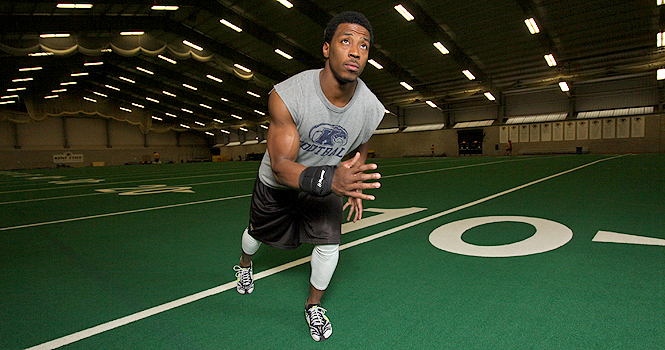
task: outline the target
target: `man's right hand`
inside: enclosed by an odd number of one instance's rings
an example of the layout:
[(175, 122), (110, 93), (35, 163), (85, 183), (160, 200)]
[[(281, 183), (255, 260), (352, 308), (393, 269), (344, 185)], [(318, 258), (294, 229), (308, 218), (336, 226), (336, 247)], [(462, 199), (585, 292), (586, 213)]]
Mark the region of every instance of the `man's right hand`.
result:
[(346, 197), (357, 198), (374, 201), (375, 197), (371, 195), (363, 194), (361, 190), (368, 189), (375, 189), (380, 187), (380, 182), (374, 182), (366, 183), (363, 181), (372, 180), (377, 180), (381, 177), (380, 173), (372, 173), (366, 174), (363, 172), (377, 169), (377, 164), (363, 164), (359, 162), (360, 158), (360, 152), (357, 152), (354, 157), (340, 164), (335, 172), (332, 185), (332, 191), (339, 196)]

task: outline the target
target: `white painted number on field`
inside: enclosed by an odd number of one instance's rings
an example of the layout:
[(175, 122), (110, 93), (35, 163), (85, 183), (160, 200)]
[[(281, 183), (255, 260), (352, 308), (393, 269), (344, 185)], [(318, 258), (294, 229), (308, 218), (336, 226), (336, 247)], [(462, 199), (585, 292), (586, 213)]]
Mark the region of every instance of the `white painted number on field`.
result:
[[(466, 219), (457, 221), (443, 225), (435, 229), (430, 235), (429, 240), (435, 247), (453, 253), (470, 256), (489, 257), (506, 257), (523, 256), (551, 251), (564, 245), (572, 239), (574, 233), (567, 226), (553, 221), (538, 218), (515, 216), (491, 216)], [(462, 235), (470, 229), (481, 225), (499, 222), (519, 222), (533, 225), (537, 231), (530, 237), (518, 242), (495, 246), (480, 246), (468, 243), (462, 240)]]
[(142, 185), (138, 187), (128, 188), (97, 189), (96, 191), (106, 193), (117, 193), (120, 195), (144, 195), (164, 193), (174, 192), (179, 193), (196, 193), (190, 189), (193, 187), (176, 186), (158, 185)]

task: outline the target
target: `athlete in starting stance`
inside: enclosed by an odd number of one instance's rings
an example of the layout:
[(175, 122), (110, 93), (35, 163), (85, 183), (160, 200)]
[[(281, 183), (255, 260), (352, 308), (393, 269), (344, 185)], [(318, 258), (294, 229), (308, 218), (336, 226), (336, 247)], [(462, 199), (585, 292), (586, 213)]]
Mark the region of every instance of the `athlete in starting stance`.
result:
[[(385, 108), (359, 77), (365, 67), (373, 37), (372, 26), (362, 14), (355, 12), (344, 12), (332, 19), (324, 33), (323, 54), (326, 59), (324, 68), (304, 71), (276, 85), (269, 95), (270, 124), (267, 137), (267, 149), (260, 166), (251, 201), (249, 226), (242, 235), (242, 256), (236, 267), (237, 291), (241, 294), (253, 293), (252, 257), (262, 243), (281, 249), (294, 249), (302, 243), (313, 243), (309, 296), (305, 304), (305, 316), (312, 338), (317, 341), (327, 339), (332, 333), (332, 327), (321, 305), (321, 298), (328, 286), (338, 262), (343, 210), (350, 207), (347, 220), (357, 221), (362, 218), (362, 200), (374, 200), (374, 196), (361, 193), (365, 189), (380, 188), (379, 182), (363, 182), (380, 178), (380, 173), (364, 173), (378, 168), (375, 164), (365, 164), (368, 151), (367, 143), (383, 117)], [(342, 157), (352, 152), (352, 157), (342, 163)], [(347, 203), (343, 205), (343, 197), (348, 197)]]

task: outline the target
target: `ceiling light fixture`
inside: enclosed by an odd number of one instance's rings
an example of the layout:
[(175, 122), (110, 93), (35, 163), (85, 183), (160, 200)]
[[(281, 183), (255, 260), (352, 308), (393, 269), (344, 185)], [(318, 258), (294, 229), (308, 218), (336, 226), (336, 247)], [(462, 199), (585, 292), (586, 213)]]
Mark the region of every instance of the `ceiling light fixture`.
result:
[(397, 5), (393, 7), (408, 21), (410, 21), (416, 18), (411, 14), (400, 4)]
[(219, 83), (222, 83), (223, 81), (223, 80), (219, 78), (209, 74), (207, 75), (206, 76), (206, 77)]
[(107, 98), (109, 97), (105, 94), (93, 91), (93, 95), (94, 94)]
[(664, 38), (665, 32), (659, 32), (657, 35), (657, 47), (661, 47), (665, 46), (665, 42)]
[(230, 132), (226, 130), (221, 130), (219, 131), (226, 134), (230, 134)]
[(462, 73), (470, 80), (474, 80), (477, 78), (468, 70), (463, 70)]
[(114, 87), (110, 85), (105, 85), (105, 87), (106, 87), (113, 90), (120, 91), (120, 89), (116, 87)]
[(194, 113), (193, 111), (183, 108), (181, 108), (182, 111), (192, 114)]
[(179, 9), (179, 6), (172, 6), (158, 5), (154, 5), (150, 8), (153, 10), (161, 10), (170, 11), (174, 11)]
[(264, 129), (268, 129), (268, 126), (262, 125), (259, 126)]
[(242, 32), (242, 29), (239, 27), (231, 23), (224, 19), (223, 19), (219, 22), (230, 28), (236, 31), (237, 32)]
[(66, 89), (58, 89), (50, 91), (53, 93), (58, 93), (65, 92), (68, 90)]
[(147, 97), (146, 96), (146, 100), (156, 103), (160, 103), (160, 101), (153, 98)]
[(175, 118), (176, 118), (178, 117), (174, 114), (170, 113), (165, 113), (165, 115)]
[(260, 115), (265, 116), (265, 112), (260, 111), (258, 110), (254, 110), (254, 112)]
[(134, 84), (135, 82), (134, 80), (121, 76), (119, 76), (119, 79), (127, 82), (132, 83)]
[(211, 136), (215, 136), (214, 133), (208, 132), (206, 130), (205, 134)]
[(73, 73), (69, 76), (73, 77), (84, 76), (86, 76), (90, 74), (86, 72), (83, 72), (79, 73)]
[(159, 58), (173, 64), (177, 64), (178, 63), (174, 60), (169, 58), (162, 55), (158, 55), (158, 59)]
[(91, 4), (83, 4), (65, 3), (59, 3), (58, 5), (57, 3), (57, 8), (72, 9), (89, 9), (93, 7), (93, 5)]
[(293, 7), (293, 4), (286, 0), (277, 0), (278, 2), (287, 8), (289, 8), (289, 9)]
[(34, 71), (44, 69), (41, 67), (34, 67), (30, 68), (21, 68), (20, 67), (19, 72), (31, 71)]
[(294, 58), (290, 55), (279, 49), (275, 49), (274, 51), (278, 54), (285, 58), (290, 60)]
[(152, 75), (154, 75), (154, 72), (151, 71), (140, 67), (136, 67), (136, 69), (142, 72)]
[(221, 120), (217, 119), (213, 119), (213, 121), (214, 121), (221, 124), (221, 123), (225, 123)]
[(97, 100), (87, 97), (83, 97), (83, 99), (90, 102), (97, 103)]
[(34, 79), (32, 78), (24, 78), (22, 79), (13, 79), (12, 82), (22, 82), (31, 81)]
[(536, 23), (534, 18), (530, 18), (525, 20), (524, 21), (529, 30), (531, 34), (536, 34), (540, 32), (540, 30)]
[(247, 131), (249, 130), (243, 127), (239, 127), (239, 129), (245, 132), (249, 132)]
[(251, 73), (251, 70), (250, 69), (243, 66), (237, 63), (233, 65), (235, 66), (233, 67), (235, 67), (247, 73)]
[(69, 81), (71, 82), (63, 82), (59, 84), (62, 86), (71, 85), (75, 85), (78, 83), (74, 81)]
[(191, 127), (189, 126), (184, 124), (180, 124), (181, 127), (188, 129)]
[(29, 53), (28, 56), (34, 57), (51, 56), (55, 54), (52, 52), (40, 52), (36, 53)]
[(199, 89), (195, 87), (190, 85), (186, 84), (183, 83), (182, 86), (192, 90), (196, 91)]
[(213, 107), (207, 105), (202, 103), (198, 104), (202, 107), (203, 107), (207, 109), (213, 109)]
[(20, 96), (18, 95), (8, 95), (0, 97), (0, 99), (18, 98)]
[(432, 45), (435, 47), (444, 55), (449, 54), (449, 50), (440, 42), (437, 42)]
[(545, 55), (544, 57), (550, 67), (553, 67), (557, 65), (557, 63), (553, 55), (554, 54), (547, 54), (549, 55)]
[(491, 101), (495, 101), (495, 97), (490, 93), (492, 92), (485, 92), (484, 94), (487, 99)]
[(121, 34), (119, 35), (124, 36), (140, 36), (145, 34), (145, 32), (143, 31), (124, 31), (119, 33)]
[(231, 114), (231, 116), (237, 119), (242, 120), (243, 118), (237, 115), (233, 114)]
[(40, 38), (63, 38), (68, 37), (71, 35), (66, 33), (62, 33), (60, 34), (42, 34), (41, 33)]
[(58, 95), (48, 95), (50, 96), (45, 96), (44, 99), (50, 99), (57, 98), (60, 96)]
[(131, 111), (133, 110), (124, 107), (119, 107), (119, 109), (129, 113), (133, 112)]
[(196, 124), (200, 126), (205, 126), (205, 124), (201, 122), (197, 121), (195, 121), (195, 125)]
[(558, 83), (558, 84), (561, 90), (561, 91), (566, 92), (570, 91), (570, 89), (567, 83), (568, 82), (563, 81), (561, 82)]
[(166, 91), (162, 91), (162, 93), (168, 96), (170, 96), (175, 98), (178, 96), (174, 94)]
[(195, 49), (199, 51), (203, 51), (203, 48), (197, 45), (186, 40), (183, 40), (183, 44), (184, 44)]
[(136, 103), (132, 103), (133, 106), (140, 108), (145, 108), (144, 106)]
[(20, 87), (18, 88), (13, 88), (7, 89), (7, 92), (10, 92), (23, 91), (27, 89), (24, 87)]
[(85, 65), (83, 66), (93, 66), (102, 65), (105, 63), (101, 62), (88, 62), (83, 64)]
[(412, 88), (407, 82), (400, 82), (400, 86), (401, 85), (405, 88), (410, 91), (413, 90), (413, 86)]
[(151, 118), (159, 121), (163, 121), (163, 119), (159, 117), (153, 116), (151, 116)]
[(247, 91), (247, 95), (248, 94), (254, 97), (258, 98), (262, 97), (261, 96), (251, 91)]
[(429, 106), (433, 108), (437, 108), (437, 105), (431, 101), (427, 100), (426, 102)]
[(661, 68), (657, 70), (657, 80), (665, 80), (665, 68)]
[(373, 66), (378, 69), (383, 69), (383, 66), (374, 60), (373, 59), (369, 59), (368, 62), (369, 63)]

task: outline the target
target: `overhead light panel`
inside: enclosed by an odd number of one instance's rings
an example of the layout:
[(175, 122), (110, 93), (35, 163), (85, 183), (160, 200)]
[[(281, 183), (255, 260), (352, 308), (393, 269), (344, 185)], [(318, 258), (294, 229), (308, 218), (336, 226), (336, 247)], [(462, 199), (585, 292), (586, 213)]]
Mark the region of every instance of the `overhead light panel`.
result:
[(433, 44), (441, 53), (445, 55), (445, 54), (449, 54), (449, 50), (440, 42), (437, 42)]
[(293, 6), (293, 4), (286, 0), (277, 0), (278, 2), (287, 8), (292, 8)]
[(553, 55), (554, 54), (547, 54), (549, 55), (545, 55), (544, 57), (550, 67), (553, 67), (557, 65), (557, 63)]
[(410, 91), (413, 90), (413, 86), (412, 88), (407, 82), (400, 82), (400, 86), (401, 85), (405, 88)]
[(207, 109), (213, 109), (213, 107), (207, 105), (202, 103), (198, 104), (202, 107), (203, 107)]
[(190, 129), (190, 126), (184, 124), (180, 124), (181, 127), (188, 129)]
[(485, 92), (484, 94), (487, 99), (491, 101), (495, 101), (495, 97), (490, 93), (492, 92)]
[(4, 96), (1, 96), (0, 99), (18, 98), (20, 96), (18, 95), (8, 95)]
[(129, 113), (132, 113), (132, 110), (128, 108), (123, 107), (119, 107), (119, 109)]
[(5, 90), (8, 92), (10, 92), (23, 91), (27, 89), (24, 87), (20, 87), (18, 88), (12, 88)]
[(165, 115), (175, 118), (176, 118), (178, 117), (174, 114), (170, 113), (165, 113)]
[(243, 127), (239, 127), (239, 129), (245, 132), (249, 132), (247, 131), (249, 130)]
[(50, 99), (57, 98), (60, 96), (58, 95), (47, 95), (49, 96), (44, 96), (44, 99)]
[(66, 89), (57, 89), (55, 90), (50, 91), (53, 93), (60, 93), (65, 92), (68, 90)]
[(30, 71), (34, 71), (44, 69), (41, 67), (33, 67), (29, 68), (20, 68), (19, 71), (20, 72)]
[(181, 108), (181, 110), (188, 113), (193, 114), (194, 112), (185, 108)]
[(12, 82), (22, 82), (31, 81), (34, 79), (32, 78), (24, 78), (22, 79), (13, 79)]
[(254, 97), (258, 98), (262, 97), (260, 95), (255, 93), (251, 91), (246, 91), (246, 93)]
[(163, 119), (159, 117), (153, 116), (151, 116), (151, 118), (159, 121), (163, 121)]
[(133, 106), (140, 108), (145, 108), (145, 106), (141, 105), (142, 104), (132, 103)]
[(259, 125), (260, 127), (264, 129), (268, 129), (270, 127), (263, 125)]
[(665, 32), (659, 32), (657, 35), (657, 47), (661, 47), (665, 46), (665, 42), (664, 38)]
[(221, 124), (221, 123), (225, 123), (221, 120), (217, 119), (213, 119), (213, 121), (214, 121)]
[(373, 66), (378, 69), (383, 69), (383, 66), (374, 60), (373, 59), (369, 59), (368, 62), (369, 63)]
[(657, 70), (657, 80), (665, 80), (665, 68), (661, 68)]
[(93, 5), (91, 4), (85, 4), (63, 3), (59, 3), (58, 5), (57, 3), (57, 8), (70, 9), (89, 9), (93, 7)]
[(119, 76), (119, 79), (133, 84), (135, 83), (135, 81), (131, 79), (121, 76)]
[(85, 65), (83, 66), (93, 66), (102, 65), (105, 63), (101, 62), (88, 62), (83, 64)]
[(121, 34), (119, 35), (126, 36), (140, 36), (145, 34), (145, 32), (143, 31), (124, 31), (119, 33)]
[(281, 56), (285, 58), (290, 60), (294, 58), (290, 55), (279, 49), (275, 49), (274, 51)]
[(59, 34), (42, 34), (41, 33), (40, 38), (65, 38), (70, 36), (70, 34), (66, 33), (63, 33)]
[(158, 55), (158, 59), (159, 58), (173, 64), (177, 64), (178, 63), (174, 60), (169, 58), (162, 55)]
[(415, 17), (411, 14), (400, 4), (397, 5), (393, 7), (408, 21), (410, 21), (415, 19)]
[(168, 96), (170, 96), (175, 98), (178, 96), (174, 94), (166, 91), (162, 91), (162, 93)]
[(242, 120), (243, 118), (237, 115), (233, 114), (231, 114), (231, 116), (237, 119)]
[(225, 98), (222, 97), (222, 98), (219, 99), (225, 102), (229, 102), (229, 100)]
[(242, 32), (242, 29), (239, 27), (231, 23), (224, 19), (220, 20), (220, 24), (221, 23), (237, 32)]
[(154, 72), (151, 71), (140, 67), (136, 67), (136, 69), (147, 74), (154, 75)]
[(83, 99), (90, 102), (97, 103), (97, 100), (87, 97), (83, 97)]
[(153, 5), (150, 9), (154, 10), (173, 11), (178, 10), (179, 6), (158, 5)]
[(536, 23), (534, 18), (529, 18), (524, 21), (528, 28), (531, 34), (536, 34), (540, 32), (540, 30)]
[(567, 83), (568, 82), (563, 81), (558, 83), (560, 88), (563, 92), (567, 92), (571, 90), (570, 89)]
[(195, 121), (195, 125), (196, 124), (200, 126), (205, 126), (205, 124), (201, 122), (197, 121)]
[(250, 69), (243, 66), (237, 63), (233, 65), (235, 66), (233, 67), (235, 67), (247, 73), (251, 73), (251, 70)]
[(16, 103), (16, 101), (14, 100), (10, 100), (12, 101), (6, 101), (0, 102), (0, 105), (11, 104)]
[(55, 54), (52, 52), (38, 52), (36, 53), (29, 53), (28, 56), (35, 57), (51, 56)]
[(206, 130), (205, 134), (211, 136), (215, 136), (214, 133), (208, 132)]
[(182, 86), (192, 90), (196, 91), (199, 89), (195, 87), (190, 85), (186, 84), (183, 83)]
[(203, 48), (197, 45), (186, 40), (183, 40), (183, 44), (184, 44), (199, 51), (203, 51)]
[(221, 130), (219, 131), (226, 134), (230, 134), (230, 132), (226, 130)]
[(468, 70), (463, 70), (462, 73), (470, 80), (474, 80), (477, 78)]
[(206, 77), (219, 83), (222, 83), (223, 81), (223, 80), (219, 78), (209, 74), (207, 75), (206, 76)]
[(429, 106), (433, 108), (437, 108), (437, 105), (431, 101), (427, 100), (426, 102)]
[(78, 73), (72, 73), (70, 76), (72, 77), (85, 76), (89, 75), (89, 73), (85, 72), (82, 72)]
[(656, 3), (657, 1), (657, 6), (659, 6), (665, 4), (665, 0), (657, 0)]
[(59, 84), (62, 86), (71, 85), (75, 85), (78, 83), (74, 81), (69, 81), (71, 82), (63, 82)]
[(258, 110), (254, 110), (254, 112), (260, 115), (265, 116), (265, 112), (260, 111)]
[(156, 103), (160, 103), (160, 101), (153, 98), (147, 97), (146, 96), (146, 100)]
[(105, 94), (93, 91), (93, 95), (94, 94), (107, 98), (109, 97)]
[(118, 91), (120, 91), (120, 89), (116, 87), (114, 87), (110, 85), (105, 85), (105, 87), (106, 87), (113, 90)]

